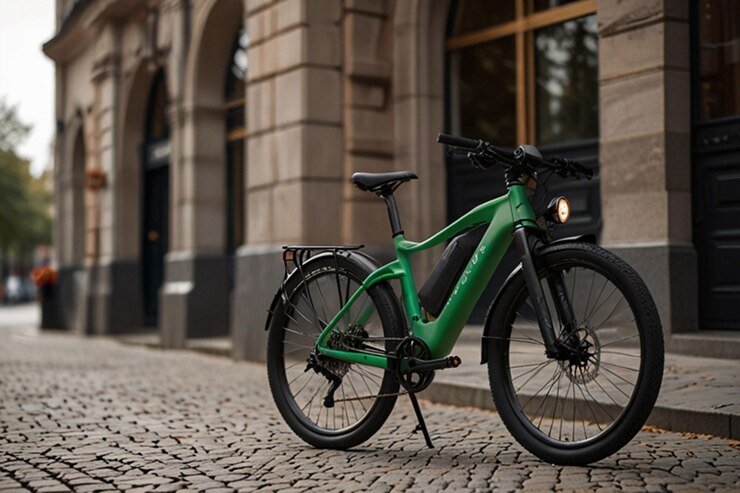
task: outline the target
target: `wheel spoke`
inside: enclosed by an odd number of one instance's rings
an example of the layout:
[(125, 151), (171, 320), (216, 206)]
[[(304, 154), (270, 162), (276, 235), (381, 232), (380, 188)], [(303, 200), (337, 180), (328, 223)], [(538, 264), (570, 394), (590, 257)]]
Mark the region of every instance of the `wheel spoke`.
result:
[(550, 360), (543, 364), (545, 365), (539, 367), (536, 372), (531, 375), (516, 391), (517, 393), (524, 387), (536, 376), (540, 373), (540, 371), (546, 367), (554, 361), (555, 360)]
[(639, 372), (639, 369), (630, 368), (625, 366), (614, 363), (606, 362), (602, 360), (601, 362), (600, 360), (600, 364), (606, 364), (606, 365), (615, 367), (629, 371), (635, 372)]
[(544, 346), (544, 343), (528, 337), (525, 339), (513, 338), (509, 338), (497, 336), (484, 336), (481, 338), (486, 339), (507, 340), (511, 342), (516, 342), (532, 344), (536, 344)]
[(606, 344), (601, 344), (601, 348), (607, 347), (618, 343), (621, 342), (633, 339), (640, 336), (638, 335), (640, 334), (635, 334), (631, 336), (630, 336), (614, 341), (612, 341)]

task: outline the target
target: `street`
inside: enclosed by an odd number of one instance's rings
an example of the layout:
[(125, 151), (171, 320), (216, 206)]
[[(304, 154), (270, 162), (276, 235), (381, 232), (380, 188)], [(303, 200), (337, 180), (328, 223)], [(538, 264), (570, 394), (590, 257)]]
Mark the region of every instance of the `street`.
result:
[(737, 491), (740, 487), (740, 444), (729, 440), (652, 430), (641, 432), (630, 445), (617, 454), (590, 467), (556, 467), (540, 461), (513, 442), (496, 413), (421, 402), (436, 448), (428, 450), (420, 434), (410, 434), (415, 424), (408, 401), (400, 400), (389, 422), (364, 448), (350, 451), (316, 450), (304, 444), (285, 426), (271, 401), (264, 366), (186, 351), (161, 351), (123, 345), (110, 339), (87, 338), (22, 328), (33, 310), (8, 322), (10, 309), (1, 308), (0, 319), (0, 491), (27, 491), (176, 491), (182, 489), (208, 491), (312, 491), (438, 491), (575, 490), (602, 488), (606, 491)]

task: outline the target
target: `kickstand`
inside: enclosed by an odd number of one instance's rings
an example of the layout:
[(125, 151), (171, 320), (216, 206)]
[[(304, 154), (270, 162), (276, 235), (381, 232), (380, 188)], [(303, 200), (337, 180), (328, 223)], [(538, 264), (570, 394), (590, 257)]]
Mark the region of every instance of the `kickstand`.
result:
[(424, 437), (427, 445), (430, 448), (434, 448), (419, 406), (415, 393), (409, 392), (408, 394), (410, 398), (412, 404), (419, 423), (418, 424), (413, 431), (414, 434), (418, 431), (422, 431)]

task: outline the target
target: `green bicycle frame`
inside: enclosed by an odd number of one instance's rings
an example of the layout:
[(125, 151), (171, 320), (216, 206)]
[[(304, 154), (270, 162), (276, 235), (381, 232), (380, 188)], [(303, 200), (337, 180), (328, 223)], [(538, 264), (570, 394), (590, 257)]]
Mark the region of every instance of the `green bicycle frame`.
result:
[[(387, 369), (392, 368), (388, 356), (327, 348), (326, 343), (332, 331), (360, 296), (374, 285), (397, 278), (400, 282), (404, 305), (411, 327), (412, 334), (421, 339), (428, 345), (433, 359), (443, 358), (449, 355), (473, 309), (512, 241), (512, 233), (520, 227), (539, 228), (533, 209), (527, 197), (526, 188), (522, 185), (512, 185), (506, 195), (481, 204), (426, 240), (418, 243), (405, 240), (403, 234), (395, 235), (394, 240), (397, 259), (379, 268), (368, 276), (347, 302), (325, 327), (317, 340), (316, 347), (320, 353), (335, 359)], [(456, 284), (438, 318), (431, 321), (425, 321), (422, 316), (411, 267), (411, 255), (433, 247), (452, 238), (468, 228), (487, 223), (488, 228)], [(372, 314), (368, 312), (360, 317), (367, 318)]]

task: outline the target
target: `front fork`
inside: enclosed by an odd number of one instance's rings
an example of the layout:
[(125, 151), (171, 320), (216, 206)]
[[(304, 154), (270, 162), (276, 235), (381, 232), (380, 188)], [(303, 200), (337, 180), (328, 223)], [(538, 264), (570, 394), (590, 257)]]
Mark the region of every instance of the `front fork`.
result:
[[(528, 240), (528, 234), (526, 228), (522, 227), (514, 230), (514, 241), (520, 257), (525, 281), (538, 321), (539, 328), (545, 345), (545, 352), (548, 357), (560, 359), (567, 358), (565, 346), (556, 334), (552, 319), (543, 288), (538, 275)], [(575, 323), (575, 319), (562, 274), (558, 273), (554, 276), (548, 277), (549, 288), (554, 302), (559, 319), (563, 325), (562, 331), (567, 334), (573, 331)]]

